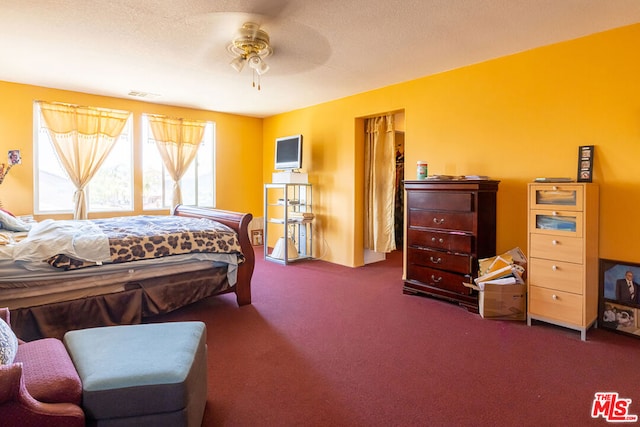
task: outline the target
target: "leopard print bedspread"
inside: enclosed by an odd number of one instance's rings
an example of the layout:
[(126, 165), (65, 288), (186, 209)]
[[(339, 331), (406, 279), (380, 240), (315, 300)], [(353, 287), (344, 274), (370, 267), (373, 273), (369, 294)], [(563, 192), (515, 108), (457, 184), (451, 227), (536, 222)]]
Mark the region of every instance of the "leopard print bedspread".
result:
[[(226, 225), (204, 218), (194, 218), (175, 216), (160, 216), (142, 215), (140, 216), (128, 216), (91, 220), (108, 236), (112, 263), (120, 263), (138, 260), (163, 257), (180, 254), (195, 253), (235, 253), (239, 255), (239, 263), (244, 261), (239, 242), (236, 232)], [(55, 267), (67, 270), (83, 268), (98, 265), (94, 263), (75, 259), (63, 254), (59, 254), (47, 259), (48, 263)]]

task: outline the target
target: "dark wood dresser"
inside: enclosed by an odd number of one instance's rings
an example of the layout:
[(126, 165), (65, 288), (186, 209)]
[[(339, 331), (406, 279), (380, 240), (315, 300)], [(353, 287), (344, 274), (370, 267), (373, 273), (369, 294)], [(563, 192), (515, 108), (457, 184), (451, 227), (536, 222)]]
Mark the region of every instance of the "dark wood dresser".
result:
[(478, 260), (496, 255), (496, 200), (499, 181), (491, 180), (421, 180), (419, 181), (404, 181), (405, 195), (405, 229), (406, 235), (404, 249), (404, 293), (429, 295), (456, 302), (471, 311), (478, 311), (478, 293), (463, 285), (477, 276)]

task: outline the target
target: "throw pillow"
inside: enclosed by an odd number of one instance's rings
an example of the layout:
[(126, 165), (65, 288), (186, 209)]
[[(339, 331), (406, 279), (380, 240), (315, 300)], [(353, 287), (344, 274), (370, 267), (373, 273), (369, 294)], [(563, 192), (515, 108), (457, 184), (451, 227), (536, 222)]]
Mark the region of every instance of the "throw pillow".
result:
[(2, 319), (0, 319), (0, 364), (5, 365), (13, 363), (15, 357), (17, 352), (18, 346), (18, 341), (16, 336), (9, 325)]
[(0, 210), (0, 227), (10, 231), (23, 232), (31, 230), (31, 224), (26, 223), (18, 218), (15, 217), (3, 210)]

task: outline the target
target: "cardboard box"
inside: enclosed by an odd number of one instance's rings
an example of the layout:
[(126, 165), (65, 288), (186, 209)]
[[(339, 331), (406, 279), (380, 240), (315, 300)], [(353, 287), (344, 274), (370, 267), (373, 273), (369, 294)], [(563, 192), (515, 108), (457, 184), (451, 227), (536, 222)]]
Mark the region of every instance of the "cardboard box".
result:
[(526, 320), (526, 296), (527, 288), (525, 284), (504, 285), (485, 284), (485, 289), (479, 293), (479, 306), (480, 313), (483, 318), (510, 320), (518, 320), (522, 321)]
[(526, 284), (499, 285), (497, 284), (485, 283), (483, 290), (473, 284), (465, 283), (464, 285), (479, 291), (479, 312), (482, 317), (486, 319), (507, 320), (516, 320), (521, 321), (526, 320), (526, 296), (527, 288)]

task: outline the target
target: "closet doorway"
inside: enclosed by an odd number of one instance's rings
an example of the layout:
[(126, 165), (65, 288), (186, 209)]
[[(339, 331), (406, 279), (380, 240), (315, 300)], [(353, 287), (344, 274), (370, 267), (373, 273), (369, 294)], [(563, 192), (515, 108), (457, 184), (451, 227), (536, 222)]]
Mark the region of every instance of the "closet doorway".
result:
[[(392, 250), (403, 250), (404, 194), (402, 183), (404, 179), (404, 162), (405, 140), (404, 111), (383, 115), (387, 117), (391, 116), (393, 120), (388, 120), (384, 140), (387, 145), (385, 149), (385, 154), (389, 160), (385, 162), (376, 162), (370, 152), (372, 148), (372, 141), (366, 141), (371, 130), (367, 130), (367, 120), (365, 120), (365, 169), (365, 210), (365, 227), (369, 227), (365, 234), (369, 233), (369, 241), (373, 238), (377, 240), (376, 244), (380, 246), (379, 241), (390, 242), (386, 245), (387, 249), (380, 251), (374, 250), (365, 236), (364, 257), (364, 265), (386, 259), (386, 254)], [(389, 193), (384, 197), (379, 197), (380, 192), (374, 191), (375, 196), (371, 196), (372, 189), (366, 183), (375, 180), (391, 184), (391, 189), (385, 190)], [(384, 212), (385, 217), (384, 221), (389, 222), (383, 227), (375, 229), (376, 237), (372, 237), (372, 227), (369, 223), (371, 217), (375, 223)], [(384, 203), (392, 206), (391, 210), (383, 208), (375, 203)], [(381, 181), (380, 176), (385, 176)], [(390, 163), (393, 167), (389, 168)]]

